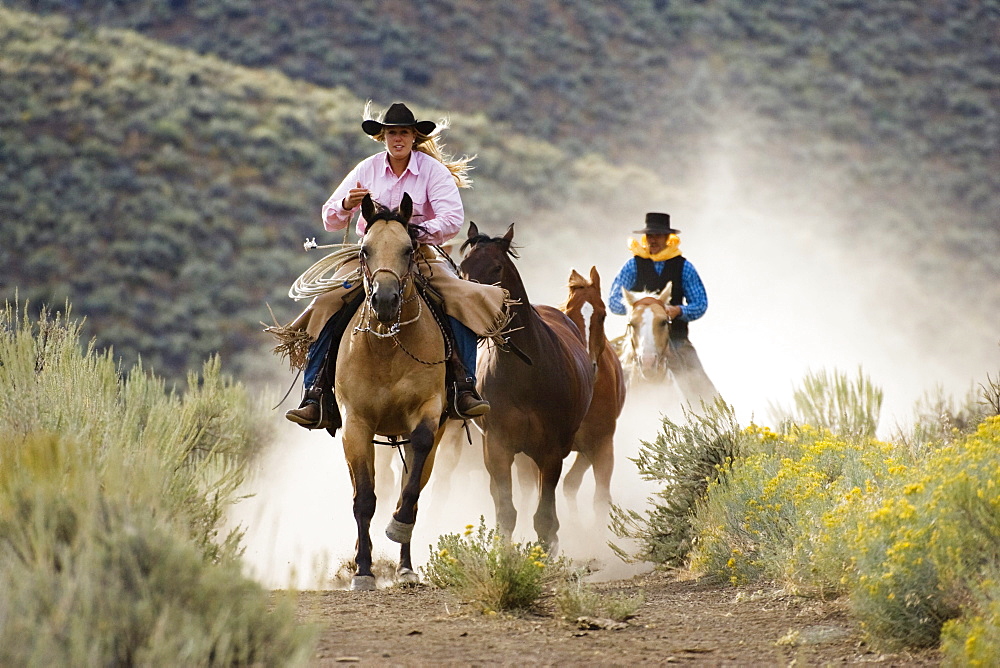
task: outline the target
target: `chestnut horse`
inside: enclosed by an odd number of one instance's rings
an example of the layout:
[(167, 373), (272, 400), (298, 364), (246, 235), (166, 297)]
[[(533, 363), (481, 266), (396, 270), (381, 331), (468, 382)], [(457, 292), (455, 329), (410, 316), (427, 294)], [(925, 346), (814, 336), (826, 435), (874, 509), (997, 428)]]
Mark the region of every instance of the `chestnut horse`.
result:
[(413, 202), (405, 193), (398, 209), (392, 211), (374, 203), (368, 195), (362, 203), (362, 213), (369, 224), (361, 242), (360, 261), (366, 300), (353, 317), (339, 348), (336, 365), (335, 394), (344, 421), (342, 442), (354, 489), (353, 510), (358, 530), (356, 569), (351, 589), (370, 590), (376, 587), (372, 569), (371, 521), (375, 511), (375, 434), (402, 440), (407, 472), (402, 483), (400, 497), (385, 535), (402, 546), (397, 574), (403, 582), (417, 582), (410, 555), (410, 541), (416, 517), (418, 498), (430, 475), (436, 447), (446, 422), (445, 367), (446, 350), (443, 335), (432, 313), (417, 292), (414, 281), (417, 228), (409, 225)]
[(569, 295), (562, 309), (584, 335), (592, 364), (597, 369), (591, 405), (574, 440), (572, 449), (579, 454), (563, 480), (563, 490), (571, 509), (576, 510), (576, 496), (585, 472), (593, 465), (595, 481), (594, 511), (598, 522), (608, 517), (611, 504), (610, 482), (614, 466), (614, 433), (625, 402), (626, 390), (623, 368), (613, 346), (607, 338), (605, 332), (606, 306), (601, 296), (600, 277), (595, 267), (591, 267), (589, 281), (573, 269), (568, 281)]
[(482, 236), (473, 222), (462, 250), (466, 252), (460, 266), (463, 277), (482, 283), (500, 285), (518, 303), (513, 306), (506, 352), (491, 346), (484, 350), (479, 363), (479, 384), (481, 393), (491, 404), (491, 411), (478, 420), (483, 427), (484, 453), (499, 529), (508, 539), (512, 536), (516, 523), (517, 512), (512, 500), (512, 465), (516, 454), (524, 452), (538, 467), (538, 504), (533, 520), (538, 539), (554, 553), (558, 547), (555, 489), (561, 476), (563, 460), (570, 452), (577, 433), (590, 406), (594, 383), (594, 368), (580, 331), (564, 313), (550, 306), (531, 305), (523, 283), (512, 259), (518, 257), (512, 248), (513, 224), (503, 237)]
[(622, 287), (623, 297), (626, 305), (627, 329), (623, 338), (620, 356), (623, 367), (627, 370), (630, 383), (639, 380), (654, 382), (666, 381), (672, 350), (669, 342), (671, 321), (666, 311), (666, 306), (669, 302), (672, 288), (672, 282), (668, 282), (664, 289), (656, 296), (643, 293), (635, 294)]

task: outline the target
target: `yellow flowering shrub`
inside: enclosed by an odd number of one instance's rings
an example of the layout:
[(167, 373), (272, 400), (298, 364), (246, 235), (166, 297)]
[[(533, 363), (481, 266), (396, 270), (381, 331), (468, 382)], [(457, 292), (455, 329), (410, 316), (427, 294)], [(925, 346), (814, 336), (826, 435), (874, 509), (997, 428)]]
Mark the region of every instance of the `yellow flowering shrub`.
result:
[(901, 479), (896, 495), (886, 497), (845, 537), (855, 550), (858, 575), (851, 587), (852, 606), (875, 641), (888, 646), (932, 646), (938, 643), (943, 625), (949, 620), (965, 615), (969, 621), (949, 625), (949, 648), (964, 647), (963, 634), (977, 634), (977, 615), (995, 625), (1000, 620), (989, 611), (997, 607), (991, 603), (981, 612), (983, 584), (1000, 565), (1000, 443), (1000, 416), (986, 419), (973, 434), (933, 451)]
[(539, 598), (547, 584), (559, 578), (566, 569), (562, 559), (552, 558), (539, 543), (518, 544), (505, 539), (497, 529), (487, 529), (484, 520), (481, 516), (478, 528), (468, 525), (462, 535), (448, 534), (438, 537), (437, 549), (431, 549), (428, 563), (422, 570), (426, 579), (438, 587), (453, 589), (458, 596), (479, 606), (485, 613), (530, 608)]
[[(801, 592), (823, 596), (847, 595), (872, 644), (888, 648), (936, 646), (940, 641), (947, 659), (961, 665), (987, 665), (1000, 654), (1000, 473), (1000, 416), (984, 417), (977, 428), (955, 430), (949, 439), (920, 440), (919, 432), (887, 442), (877, 441), (870, 435), (877, 395), (858, 384), (859, 391), (816, 381), (804, 396), (813, 402), (805, 407), (825, 419), (813, 426), (785, 418), (777, 429), (751, 425), (730, 438), (741, 447), (700, 479), (707, 488), (695, 498), (688, 540), (691, 569), (739, 585), (765, 579), (779, 580)], [(991, 381), (983, 393), (987, 404), (1000, 413), (1000, 384)], [(856, 415), (843, 415), (856, 403)]]
[(976, 614), (968, 614), (958, 619), (950, 620), (944, 624), (941, 634), (941, 645), (942, 653), (951, 664), (985, 668), (995, 665), (1000, 653), (1000, 571), (981, 583), (977, 597)]
[(864, 507), (864, 498), (891, 481), (891, 471), (900, 469), (905, 456), (895, 446), (870, 439), (862, 441), (842, 439), (823, 429), (787, 424), (780, 434), (751, 424), (745, 432), (753, 436), (759, 451), (728, 464), (709, 490), (694, 519), (697, 539), (691, 562), (693, 568), (740, 584), (762, 579), (782, 579), (798, 588), (833, 595), (846, 590), (845, 571), (853, 565), (841, 541), (833, 534), (858, 513), (850, 510)]

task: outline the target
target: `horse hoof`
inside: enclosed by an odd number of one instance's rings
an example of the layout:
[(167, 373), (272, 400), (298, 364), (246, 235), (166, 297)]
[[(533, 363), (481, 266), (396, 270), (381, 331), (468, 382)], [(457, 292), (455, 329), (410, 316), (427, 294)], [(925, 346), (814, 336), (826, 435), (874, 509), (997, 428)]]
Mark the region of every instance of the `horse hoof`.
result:
[(386, 536), (392, 541), (403, 544), (410, 542), (414, 525), (400, 522), (393, 517), (386, 529)]
[(407, 568), (400, 568), (397, 572), (397, 578), (399, 583), (406, 584), (419, 584), (420, 580), (418, 574), (411, 569)]
[(353, 591), (374, 591), (377, 589), (375, 576), (371, 575), (355, 575), (352, 580), (351, 589)]

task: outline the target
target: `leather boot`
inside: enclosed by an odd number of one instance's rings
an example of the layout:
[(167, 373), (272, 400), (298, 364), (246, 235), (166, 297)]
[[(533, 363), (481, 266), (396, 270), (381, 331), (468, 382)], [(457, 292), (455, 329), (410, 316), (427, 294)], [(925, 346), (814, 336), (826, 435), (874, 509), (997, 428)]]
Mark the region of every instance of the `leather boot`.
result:
[(325, 403), (322, 391), (317, 388), (308, 389), (299, 408), (290, 410), (285, 413), (285, 418), (308, 429), (323, 429), (331, 427), (333, 423), (330, 419), (330, 410), (324, 410)]
[(479, 395), (475, 388), (474, 379), (470, 377), (462, 381), (455, 382), (453, 396), (453, 413), (460, 419), (467, 419), (481, 416), (487, 414), (490, 410), (490, 404)]

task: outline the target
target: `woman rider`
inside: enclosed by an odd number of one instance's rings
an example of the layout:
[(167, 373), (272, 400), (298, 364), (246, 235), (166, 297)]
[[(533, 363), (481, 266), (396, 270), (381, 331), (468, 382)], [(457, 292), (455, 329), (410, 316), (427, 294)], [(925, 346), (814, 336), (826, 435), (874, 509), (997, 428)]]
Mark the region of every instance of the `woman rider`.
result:
[[(373, 119), (370, 102), (366, 105), (362, 130), (386, 149), (362, 161), (347, 175), (321, 209), (325, 230), (333, 231), (345, 229), (366, 195), (391, 210), (397, 207), (406, 192), (414, 202), (411, 223), (421, 226), (418, 270), (443, 298), (458, 353), (451, 360), (455, 386), (451, 389), (452, 413), (461, 418), (480, 416), (489, 411), (489, 404), (475, 392), (476, 336), (497, 337), (507, 321), (506, 294), (501, 288), (465, 281), (457, 276), (448, 258), (436, 247), (451, 241), (464, 224), (464, 209), (458, 189), (472, 186), (468, 173), (471, 158), (451, 159), (442, 153), (439, 137), (447, 122), (418, 121), (402, 102), (391, 105), (380, 121)], [(303, 334), (311, 342), (306, 358), (304, 378), (304, 398), (299, 408), (286, 412), (286, 418), (309, 429), (340, 427), (334, 405), (325, 401), (331, 397), (335, 356), (343, 331), (357, 307), (361, 285), (344, 283), (316, 297), (294, 322), (274, 333), (285, 341)], [(339, 269), (336, 275), (346, 275), (357, 267), (357, 260)], [(356, 228), (359, 237), (365, 233), (366, 221), (359, 215)]]

